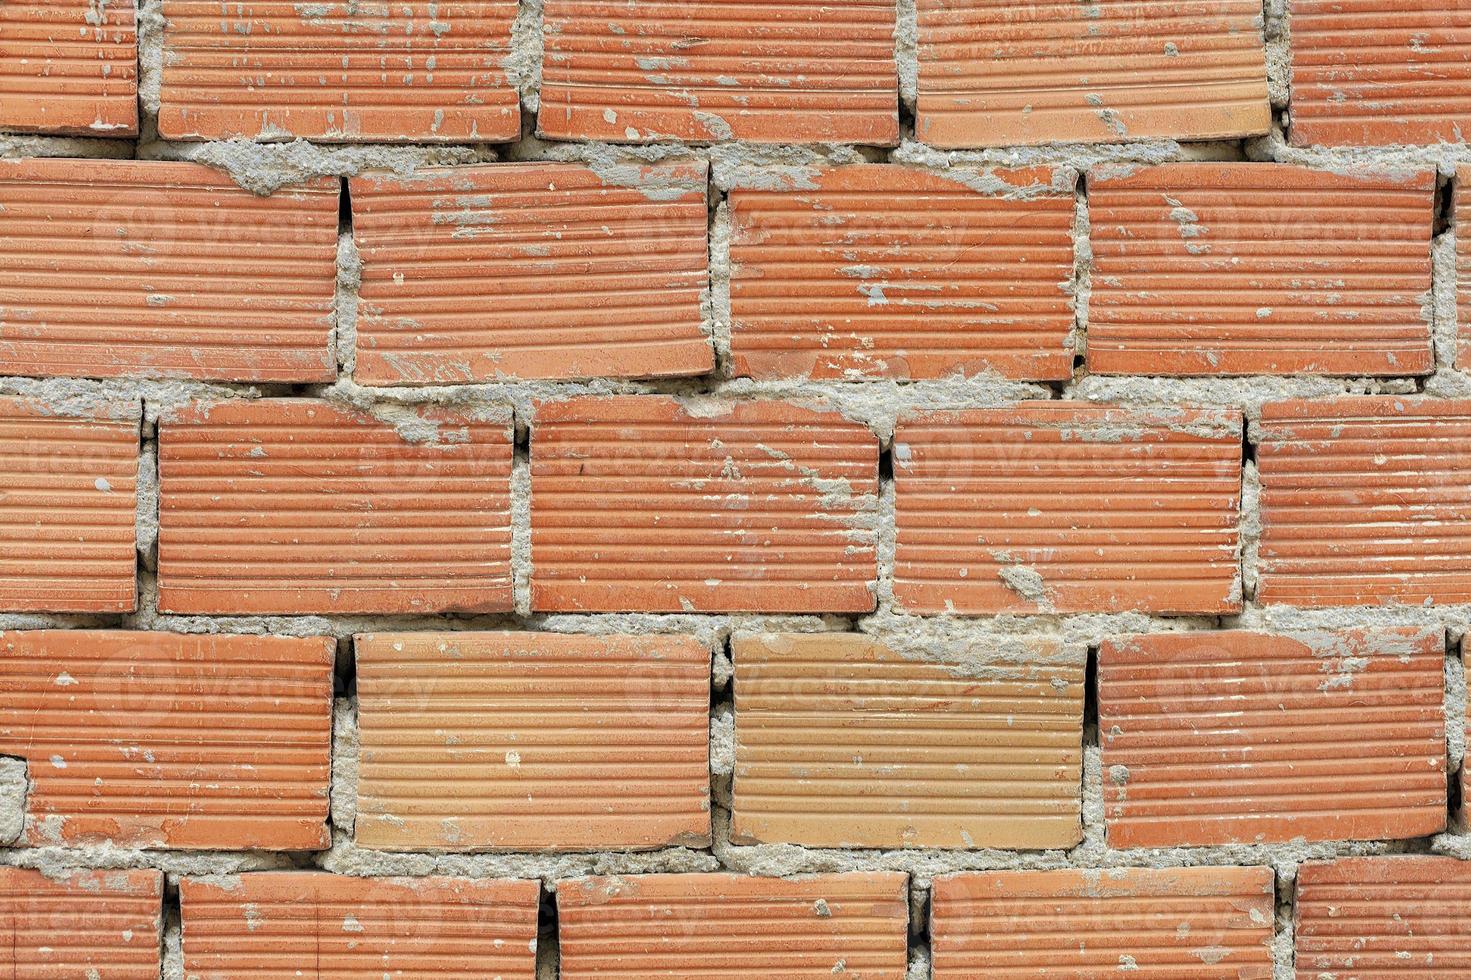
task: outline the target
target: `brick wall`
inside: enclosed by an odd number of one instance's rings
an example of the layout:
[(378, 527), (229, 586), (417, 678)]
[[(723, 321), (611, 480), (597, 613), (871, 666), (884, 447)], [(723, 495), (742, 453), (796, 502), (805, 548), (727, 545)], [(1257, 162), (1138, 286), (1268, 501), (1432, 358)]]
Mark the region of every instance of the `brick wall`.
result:
[(1471, 251), (1457, 236), (1471, 185), (1471, 3), (1418, 0), (997, 3), (992, 0), (507, 0), (210, 4), (181, 0), (0, 0), (0, 976), (30, 977), (779, 978), (1185, 977), (1366, 978), (1471, 976), (1471, 836), (1461, 813), (1467, 708), (1461, 647), (1471, 628)]

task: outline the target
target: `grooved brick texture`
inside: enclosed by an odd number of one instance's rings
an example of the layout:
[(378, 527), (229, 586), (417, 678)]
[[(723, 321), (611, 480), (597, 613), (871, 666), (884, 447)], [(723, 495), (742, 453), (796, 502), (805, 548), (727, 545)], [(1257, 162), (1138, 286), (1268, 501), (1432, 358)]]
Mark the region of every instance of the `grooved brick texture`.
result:
[(131, 3), (114, 3), (95, 0), (8, 0), (0, 9), (0, 131), (46, 134), (73, 134), (97, 137), (131, 137), (138, 133), (138, 59), (135, 5)]
[(546, 138), (638, 143), (666, 140), (706, 143), (732, 139), (778, 143), (857, 143), (890, 146), (899, 142), (897, 76), (894, 48), (896, 0), (849, 0), (835, 5), (826, 0), (707, 0), (698, 4), (669, 0), (545, 0), (545, 50), (537, 133)]
[(35, 845), (109, 843), (127, 847), (308, 850), (325, 847), (334, 641), (329, 638), (198, 636), (152, 632), (48, 630), (0, 633), (0, 752), (26, 759), (30, 785), (24, 842)]
[(405, 0), (372, 4), (349, 0), (297, 3), (286, 0), (249, 0), (225, 6), (203, 0), (162, 0), (164, 54), (158, 128), (163, 138), (185, 140), (310, 138), (328, 142), (505, 142), (520, 133), (519, 99), (503, 68), (510, 49), (510, 30), (518, 8), (515, 0)]
[(638, 377), (701, 374), (713, 368), (714, 356), (703, 322), (701, 304), (707, 284), (707, 167), (704, 163), (622, 168), (602, 173), (581, 165), (534, 163), (421, 171), (411, 178), (358, 177), (350, 181), (354, 236), (364, 261), (355, 378), (366, 384), (456, 383), (502, 378)]
[(1052, 0), (1025, 4), (1003, 0), (917, 0), (919, 77), (916, 134), (924, 143), (942, 147), (1118, 142), (1154, 137), (1201, 140), (1265, 134), (1270, 126), (1260, 4), (1252, 0), (1188, 0), (1182, 3), (1129, 3)]
[(7, 975), (17, 978), (98, 978), (102, 980), (159, 980), (161, 964), (163, 874), (155, 870), (68, 870), (44, 872), (26, 868), (0, 867), (0, 946)]
[(1414, 605), (1471, 602), (1471, 540), (1457, 532), (1471, 497), (1471, 401), (1385, 396), (1271, 403), (1264, 406), (1256, 438), (1261, 487), (1260, 602), (1310, 607), (1397, 603)]
[(337, 372), (331, 343), (337, 233), (338, 183), (320, 180), (282, 189), (268, 197), (253, 195), (213, 168), (188, 163), (32, 159), (0, 161), (0, 362), (5, 373), (47, 376), (158, 377), (287, 382), (331, 381)]
[(0, 397), (0, 611), (129, 612), (136, 606), (135, 510), (139, 470), (140, 407), (139, 403), (82, 403), (64, 411), (38, 400)]
[(1397, 177), (1342, 176), (1293, 166), (1262, 163), (1201, 164), (1146, 168), (1122, 177), (1090, 176), (1089, 209), (1094, 262), (1089, 310), (1088, 353), (1090, 370), (1105, 374), (1216, 375), (1285, 374), (1409, 375), (1432, 370), (1431, 329), (1423, 306), (1430, 286), (1434, 175), (1430, 170)]
[(532, 425), (531, 480), (532, 608), (537, 611), (756, 612), (864, 612), (875, 608), (878, 442), (871, 430), (836, 413), (781, 401), (680, 401), (662, 396), (586, 397), (539, 405)]
[(1445, 723), (1443, 703), (1444, 633), (1440, 630), (1397, 628), (1277, 635), (1238, 631), (1138, 635), (1105, 640), (1099, 652), (1099, 726), (1102, 738), (1103, 787), (1108, 841), (1114, 847), (1160, 847), (1413, 837), (1440, 832), (1446, 825)]
[(737, 188), (730, 193), (732, 357), (735, 374), (760, 378), (846, 379), (876, 377), (922, 379), (990, 371), (1013, 378), (1061, 380), (1072, 376), (1073, 196), (1069, 193), (1046, 193), (1054, 178), (1048, 170), (986, 175), (994, 186), (990, 193), (953, 179), (895, 166), (860, 165), (820, 171), (807, 185), (783, 190)]
[(1397, 855), (1381, 857), (1349, 857), (1328, 861), (1308, 861), (1298, 870), (1294, 914), (1296, 977), (1300, 980), (1319, 980), (1327, 975), (1352, 980), (1424, 980), (1465, 975), (1471, 968), (1471, 949), (1465, 912), (1471, 889), (1471, 863), (1453, 858), (1423, 855)]
[(860, 636), (783, 634), (738, 637), (734, 640), (736, 745), (732, 839), (739, 843), (792, 843), (815, 847), (1069, 848), (1081, 839), (1080, 798), (1084, 650), (1039, 639), (960, 651), (955, 662), (927, 661)]
[(781, 879), (725, 874), (664, 874), (585, 878), (560, 882), (556, 892), (562, 980), (597, 978), (698, 977), (714, 980), (750, 980), (759, 976), (790, 980), (828, 980), (835, 975), (871, 980), (902, 980), (906, 977), (908, 914), (905, 874), (856, 872)]
[(1292, 52), (1290, 138), (1293, 145), (1368, 146), (1461, 142), (1471, 120), (1471, 41), (1467, 35), (1468, 18), (1464, 2), (1435, 0), (1289, 0)]
[(509, 496), (512, 449), (508, 415), (437, 408), (383, 410), (384, 419), (306, 398), (195, 404), (170, 414), (160, 425), (159, 604), (164, 611), (186, 613), (496, 612), (511, 609)]
[(927, 412), (901, 417), (894, 439), (896, 516), (895, 600), (912, 612), (1004, 613), (1148, 611), (1158, 613), (1224, 613), (1241, 609), (1237, 519), (1240, 502), (1241, 415), (1232, 409), (1156, 409), (1029, 401), (1007, 408)]
[(409, 877), (397, 878), (351, 877), (315, 872), (260, 872), (227, 877), (183, 877), (180, 882), (183, 968), (188, 975), (204, 978), (254, 976), (280, 978), (308, 975), (320, 977), (412, 977), (427, 980), (473, 980), (493, 976), (508, 980), (534, 980), (539, 882), (488, 878)]
[(709, 772), (708, 768), (709, 648), (689, 637), (572, 636), (526, 633), (367, 634), (356, 639), (360, 757), (355, 841), (371, 848), (427, 850), (587, 850), (709, 844)]
[(931, 936), (933, 980), (971, 980), (976, 977), (1059, 977), (1073, 980), (1129, 974), (1197, 980), (1269, 980), (1273, 974), (1270, 950), (1274, 917), (1274, 875), (1267, 867), (1185, 867), (976, 872), (937, 877), (932, 887)]

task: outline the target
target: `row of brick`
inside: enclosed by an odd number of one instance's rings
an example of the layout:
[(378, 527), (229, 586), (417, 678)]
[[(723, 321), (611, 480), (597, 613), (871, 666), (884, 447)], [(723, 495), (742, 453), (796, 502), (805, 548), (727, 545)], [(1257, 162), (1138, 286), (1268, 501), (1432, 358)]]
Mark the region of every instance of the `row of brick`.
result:
[[(880, 445), (871, 429), (834, 411), (788, 402), (631, 395), (542, 402), (530, 421), (530, 520), (530, 604), (536, 612), (869, 612), (889, 586), (899, 607), (916, 613), (1017, 614), (1136, 611), (1166, 615), (1232, 613), (1242, 609), (1243, 416), (1236, 410), (1038, 401), (993, 408), (914, 412), (900, 417), (893, 443), (895, 545), (892, 575), (880, 583)], [(239, 614), (501, 612), (513, 610), (511, 410), (391, 407), (359, 412), (324, 400), (267, 398), (192, 404), (166, 413), (158, 432), (158, 609), (164, 613)], [(1261, 486), (1257, 600), (1304, 607), (1471, 602), (1471, 538), (1457, 532), (1471, 494), (1471, 402), (1398, 395), (1268, 403), (1250, 432)], [(138, 483), (152, 461), (141, 457), (138, 403), (77, 409), (10, 397), (0, 400), (0, 611), (127, 612), (136, 609)]]
[[(517, 76), (540, 68), (538, 134), (549, 138), (621, 142), (746, 140), (894, 145), (900, 138), (895, 0), (767, 0), (711, 0), (695, 8), (666, 0), (545, 0), (539, 64), (514, 65)], [(305, 5), (259, 0), (222, 10), (194, 0), (161, 0), (163, 49), (158, 129), (166, 139), (305, 137), (333, 141), (511, 141), (521, 136), (520, 99), (507, 65), (536, 56), (511, 50), (517, 0), (482, 0), (445, 7), (427, 0), (364, 7), (344, 0)], [(945, 147), (1119, 141), (1144, 138), (1215, 139), (1265, 135), (1271, 124), (1261, 4), (1254, 0), (1185, 5), (1163, 16), (1152, 6), (1049, 1), (1024, 7), (985, 0), (918, 0), (916, 135)], [(1294, 143), (1375, 144), (1461, 142), (1471, 82), (1462, 5), (1434, 0), (1292, 0), (1290, 132)], [(72, 0), (20, 0), (6, 4), (0, 24), (0, 129), (129, 137), (138, 133), (137, 37), (133, 4)]]
[[(1144, 976), (1266, 980), (1274, 975), (1275, 877), (1271, 867), (1131, 868), (969, 872), (936, 877), (929, 908), (933, 980), (1015, 976), (1093, 977), (1134, 970)], [(648, 874), (574, 879), (558, 882), (556, 929), (560, 978), (693, 976), (730, 980), (854, 976), (869, 980), (905, 980), (909, 958), (909, 879), (902, 873), (854, 873), (779, 879), (723, 874)], [(507, 879), (346, 877), (317, 872), (256, 872), (221, 878), (179, 878), (182, 969), (187, 976), (295, 976), (310, 962), (318, 974), (535, 980), (541, 883)], [(1448, 977), (1471, 969), (1471, 940), (1464, 927), (1471, 864), (1437, 856), (1390, 856), (1306, 862), (1297, 874), (1293, 942), (1298, 979)], [(66, 872), (49, 876), (33, 870), (0, 867), (0, 942), (23, 975), (70, 976), (85, 969), (108, 980), (157, 980), (161, 965), (163, 875), (158, 871)]]
[[(351, 812), (334, 815), (339, 829), (362, 847), (393, 851), (565, 851), (710, 846), (710, 649), (693, 638), (465, 632), (357, 635), (356, 736), (338, 744), (336, 764), (355, 774)], [(1099, 652), (1097, 695), (1107, 842), (1117, 848), (1411, 838), (1443, 831), (1448, 817), (1443, 631), (1379, 628), (1301, 634), (1177, 633), (1110, 637)], [(926, 657), (855, 634), (742, 634), (735, 639), (732, 842), (814, 846), (1063, 849), (1080, 843), (1086, 650), (1051, 639), (955, 643)], [(24, 843), (204, 849), (312, 850), (327, 847), (335, 643), (332, 639), (99, 631), (37, 631), (0, 634), (0, 750), (29, 764)]]
[[(336, 377), (338, 354), (355, 359), (354, 379), (373, 385), (445, 384), (491, 380), (697, 376), (713, 370), (706, 164), (608, 167), (539, 163), (430, 169), (411, 177), (364, 176), (350, 180), (352, 234), (363, 261), (354, 350), (334, 352), (332, 334), (338, 236), (338, 183), (320, 180), (259, 198), (201, 164), (40, 159), (0, 162), (0, 375), (174, 377), (250, 382), (322, 382)], [(934, 379), (958, 373), (1044, 381), (1069, 380), (1084, 353), (1075, 334), (1074, 193), (1061, 174), (1037, 170), (951, 175), (878, 164), (811, 170), (782, 189), (737, 188), (729, 193), (730, 371), (756, 379)], [(1435, 368), (1430, 312), (1435, 174), (1357, 177), (1270, 163), (1196, 163), (1088, 175), (1092, 272), (1085, 364), (1093, 373), (1219, 376), (1254, 374), (1425, 375)], [(1471, 356), (1471, 234), (1460, 252), (1462, 367)]]

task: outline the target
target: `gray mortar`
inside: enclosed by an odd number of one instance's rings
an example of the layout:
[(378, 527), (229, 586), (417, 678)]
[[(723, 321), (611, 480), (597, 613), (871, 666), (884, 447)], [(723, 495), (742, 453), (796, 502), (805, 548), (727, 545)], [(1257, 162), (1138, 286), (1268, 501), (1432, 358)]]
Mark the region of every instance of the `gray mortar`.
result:
[(139, 108), (144, 131), (153, 128), (161, 106), (161, 79), (165, 61), (163, 36), (167, 23), (163, 13), (163, 0), (137, 0), (138, 84)]
[(0, 377), (0, 395), (22, 397), (34, 400), (58, 417), (121, 419), (139, 418), (143, 425), (152, 428), (163, 413), (200, 401), (215, 401), (237, 397), (256, 397), (260, 390), (249, 386), (228, 386), (189, 381), (141, 381), (126, 379), (99, 381), (59, 378), (44, 379)]
[(157, 443), (151, 437), (142, 444), (139, 458), (137, 488), (137, 499), (135, 511), (136, 547), (141, 567), (151, 572), (157, 572), (158, 512), (159, 508), (157, 458)]
[(1287, 110), (1291, 86), (1292, 54), (1290, 44), (1290, 6), (1286, 0), (1264, 0), (1264, 36), (1269, 100), (1272, 107), (1278, 110)]
[(518, 617), (531, 616), (531, 579), (533, 570), (531, 540), (531, 469), (529, 457), (518, 452), (514, 458), (510, 481), (512, 546), (511, 553), (514, 606)]
[(331, 341), (335, 359), (341, 372), (350, 376), (355, 369), (359, 296), (362, 280), (362, 261), (351, 230), (339, 234), (336, 256), (336, 268), (334, 306)]
[(727, 703), (718, 706), (712, 711), (709, 728), (710, 745), (709, 756), (712, 779), (718, 780), (731, 778), (735, 767), (736, 744), (735, 721), (731, 705)]
[(915, 0), (898, 0), (896, 7), (895, 52), (900, 103), (912, 118), (917, 114), (918, 87), (920, 71), (918, 48), (918, 18)]
[(128, 140), (10, 134), (0, 134), (0, 159), (16, 159), (42, 157), (88, 158), (95, 159), (132, 159), (135, 144)]
[(330, 821), (333, 829), (351, 837), (355, 825), (359, 763), (359, 736), (357, 724), (357, 697), (336, 698), (333, 709), (330, 799)]
[(1241, 581), (1244, 599), (1255, 599), (1260, 570), (1260, 546), (1261, 532), (1260, 497), (1261, 487), (1258, 467), (1254, 461), (1249, 460), (1244, 463), (1242, 473), (1240, 515), (1239, 520)]
[(71, 846), (43, 846), (7, 849), (0, 849), (0, 865), (33, 869), (52, 876), (76, 868), (100, 869), (156, 869), (172, 875), (233, 874), (249, 871), (290, 869), (296, 867), (289, 854), (260, 851), (229, 852), (223, 851), (199, 852), (126, 848), (107, 843)]
[(25, 828), (27, 802), (30, 786), (27, 761), (21, 757), (0, 756), (0, 845), (9, 845), (19, 840)]
[(1471, 162), (1471, 145), (1441, 143), (1423, 146), (1327, 147), (1319, 145), (1300, 147), (1290, 145), (1278, 127), (1269, 135), (1247, 140), (1245, 144), (1246, 159), (1255, 161), (1293, 164), (1345, 176), (1359, 177), (1374, 176), (1405, 178), (1427, 170), (1434, 170), (1447, 177), (1452, 176), (1457, 166)]
[(714, 210), (709, 230), (708, 275), (708, 287), (709, 307), (707, 316), (715, 366), (714, 372), (717, 377), (728, 378), (732, 375), (731, 361), (732, 339), (730, 238), (732, 233), (728, 202), (720, 201)]
[(510, 51), (501, 64), (510, 84), (518, 91), (524, 111), (532, 117), (539, 109), (539, 94), (544, 53), (543, 32), (543, 0), (520, 0), (517, 15), (511, 27)]
[(1351, 378), (1260, 376), (1214, 378), (1182, 378), (1139, 376), (1118, 377), (1088, 374), (1067, 387), (1062, 395), (1066, 399), (1111, 403), (1154, 405), (1164, 404), (1236, 407), (1250, 420), (1259, 418), (1262, 405), (1275, 401), (1299, 398), (1325, 398), (1365, 394), (1413, 394), (1418, 390), (1415, 381), (1407, 378)]
[(1426, 296), (1422, 314), (1431, 326), (1436, 364), (1442, 369), (1450, 370), (1454, 368), (1458, 341), (1458, 274), (1456, 264), (1456, 230), (1453, 226), (1434, 239), (1431, 252), (1433, 269), (1433, 286)]
[(162, 980), (186, 980), (183, 962), (182, 943), (182, 926), (179, 908), (169, 908), (163, 927), (162, 950)]

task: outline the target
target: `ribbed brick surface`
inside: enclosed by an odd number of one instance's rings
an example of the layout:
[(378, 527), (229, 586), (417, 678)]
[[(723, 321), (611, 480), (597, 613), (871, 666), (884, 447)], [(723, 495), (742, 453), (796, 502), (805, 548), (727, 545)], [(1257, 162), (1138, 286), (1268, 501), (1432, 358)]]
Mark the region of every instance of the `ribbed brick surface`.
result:
[(547, 0), (544, 6), (545, 52), (538, 131), (547, 138), (642, 142), (674, 139), (698, 142), (738, 139), (762, 142), (836, 142), (892, 145), (898, 141), (897, 82), (893, 42), (896, 20), (895, 0), (848, 0), (837, 6), (825, 0), (708, 0), (697, 5), (668, 0)]
[(136, 12), (133, 4), (88, 0), (8, 0), (0, 9), (0, 131), (127, 137), (138, 133)]
[(931, 936), (934, 980), (969, 980), (976, 977), (1049, 977), (1084, 978), (1123, 975), (1201, 980), (1268, 980), (1273, 974), (1269, 944), (1273, 934), (1274, 890), (1272, 869), (1262, 867), (1195, 867), (1191, 868), (977, 872), (936, 878), (932, 889)]
[(158, 980), (161, 965), (163, 873), (153, 870), (71, 870), (43, 872), (24, 868), (0, 867), (0, 965), (7, 967), (6, 974), (17, 978), (99, 978), (103, 980)]
[(855, 612), (873, 609), (876, 572), (874, 521), (878, 477), (877, 440), (869, 429), (838, 414), (779, 401), (696, 402), (689, 406), (661, 396), (574, 399), (538, 407), (532, 433), (532, 606), (537, 611), (692, 611)]
[(1093, 262), (1087, 357), (1092, 371), (1111, 374), (1305, 374), (1404, 375), (1430, 372), (1433, 362), (1424, 298), (1431, 284), (1430, 249), (1435, 178), (1431, 171), (1396, 177), (1343, 176), (1292, 166), (1260, 163), (1178, 164), (1140, 170), (1124, 177), (1094, 176), (1088, 184)]
[(1471, 39), (1467, 34), (1468, 18), (1464, 4), (1424, 0), (1293, 0), (1291, 7), (1292, 74), (1290, 139), (1295, 145), (1379, 145), (1460, 142), (1471, 123)]
[(620, 168), (604, 174), (584, 166), (538, 163), (422, 171), (411, 179), (355, 178), (350, 182), (355, 238), (364, 260), (355, 376), (360, 382), (384, 384), (451, 383), (510, 377), (557, 378), (702, 374), (713, 367), (713, 352), (702, 325), (701, 294), (707, 287), (706, 165), (702, 164)]
[(311, 849), (325, 846), (334, 642), (330, 639), (239, 636), (194, 636), (144, 631), (50, 631), (0, 633), (0, 752), (27, 759), (30, 783), (25, 840), (30, 844), (107, 842), (135, 847)]
[(261, 197), (244, 190), (216, 169), (188, 163), (34, 159), (0, 161), (0, 359), (5, 374), (200, 378), (241, 381), (328, 381), (337, 373), (331, 342), (337, 231), (337, 182), (315, 181)]
[(89, 403), (69, 413), (36, 400), (0, 397), (0, 611), (126, 612), (136, 608), (135, 518), (140, 426), (139, 403)]
[(503, 70), (517, 7), (515, 0), (463, 0), (453, 3), (419, 0), (372, 4), (351, 0), (297, 3), (286, 0), (250, 0), (225, 7), (202, 0), (162, 0), (165, 23), (159, 132), (168, 139), (196, 139), (305, 137), (332, 142), (507, 141), (519, 135), (519, 101)]
[[(1073, 198), (1070, 194), (1035, 193), (1035, 184), (1050, 185), (1050, 171), (1023, 171), (993, 175), (997, 193), (987, 194), (960, 181), (902, 167), (862, 165), (821, 171), (808, 186), (789, 190), (735, 189), (729, 196), (732, 223), (731, 262), (732, 356), (735, 373), (760, 378), (935, 378), (957, 372), (1035, 379), (1063, 379), (1071, 376), (1074, 315), (1071, 304)], [(1006, 196), (1011, 188), (1025, 189), (1027, 196)]]
[(1152, 137), (1187, 139), (1231, 138), (1266, 133), (1270, 126), (1260, 7), (1254, 0), (1172, 3), (1095, 3), (1055, 0), (1027, 4), (989, 0), (918, 0), (919, 66), (918, 138), (943, 147), (1000, 146), (1058, 142), (1115, 142)]
[(1295, 955), (1297, 980), (1317, 980), (1329, 976), (1369, 980), (1416, 980), (1462, 976), (1471, 971), (1471, 930), (1464, 914), (1471, 891), (1471, 863), (1451, 858), (1422, 855), (1396, 855), (1383, 857), (1355, 857), (1305, 863), (1298, 871), (1295, 903)]
[(562, 980), (688, 976), (725, 980), (776, 977), (793, 980), (828, 980), (834, 975), (858, 977), (864, 980), (904, 980), (907, 962), (907, 875), (888, 873), (850, 873), (778, 879), (725, 874), (661, 874), (579, 879), (560, 883), (557, 892)]
[(705, 844), (709, 837), (709, 648), (689, 637), (565, 636), (528, 633), (367, 634), (356, 639), (360, 758), (355, 836), (358, 843), (379, 848), (465, 850), (481, 848), (583, 850)]
[(478, 414), (431, 408), (402, 408), (384, 420), (310, 399), (268, 399), (195, 405), (172, 413), (160, 426), (159, 459), (161, 498), (159, 540), (160, 607), (169, 612), (234, 613), (497, 611), (511, 609), (509, 487), (512, 447), (506, 414)]
[(1084, 651), (1041, 640), (956, 650), (957, 661), (928, 663), (862, 637), (787, 634), (740, 636), (734, 640), (736, 748), (732, 837), (739, 842), (793, 843), (821, 847), (1068, 847), (1081, 840), (1079, 805)]
[(1163, 613), (1220, 613), (1241, 608), (1236, 552), (1240, 481), (1240, 415), (1232, 410), (1148, 409), (1030, 401), (1008, 408), (919, 413), (902, 418), (895, 435), (896, 553), (894, 595), (901, 605), (915, 612), (1101, 612), (1134, 609)]
[(1278, 635), (1238, 631), (1142, 635), (1104, 641), (1099, 653), (1099, 726), (1102, 736), (1105, 811), (1109, 844), (1118, 847), (1151, 847), (1424, 836), (1446, 828), (1445, 725), (1443, 702), (1444, 633), (1403, 628)]
[(1471, 602), (1471, 540), (1455, 532), (1471, 499), (1471, 401), (1385, 396), (1266, 404), (1256, 437), (1262, 512), (1260, 600), (1271, 605), (1330, 606), (1395, 602), (1411, 604)]
[(180, 883), (183, 967), (188, 975), (202, 977), (294, 977), (305, 973), (319, 977), (413, 977), (428, 980), (462, 980), (493, 976), (508, 980), (534, 980), (539, 882), (493, 879), (348, 877), (315, 872), (265, 872), (226, 877), (183, 878)]

